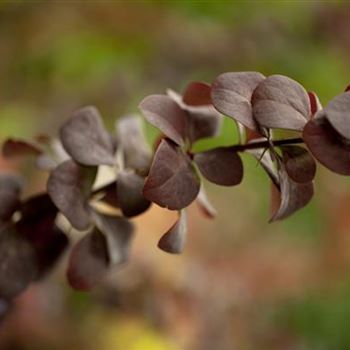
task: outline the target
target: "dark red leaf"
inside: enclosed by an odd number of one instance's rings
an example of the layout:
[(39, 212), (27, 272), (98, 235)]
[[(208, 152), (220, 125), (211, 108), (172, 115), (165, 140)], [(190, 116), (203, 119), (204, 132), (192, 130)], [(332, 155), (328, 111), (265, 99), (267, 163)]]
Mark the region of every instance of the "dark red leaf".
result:
[(172, 210), (179, 210), (189, 205), (197, 197), (200, 187), (200, 181), (188, 156), (182, 152), (180, 148), (167, 139), (163, 139), (155, 154), (148, 178), (146, 180), (143, 193), (146, 198), (162, 207), (166, 207)]
[(320, 102), (318, 97), (315, 92), (311, 91), (313, 92), (308, 92), (309, 99), (310, 103), (311, 116), (313, 116), (319, 111), (322, 109), (322, 106)]
[(307, 150), (299, 146), (292, 145), (280, 146), (282, 151), (283, 161), (287, 173), (292, 180), (298, 183), (306, 183), (310, 182), (314, 179), (316, 171), (316, 164), (313, 158)]
[(90, 290), (103, 280), (109, 269), (109, 259), (106, 239), (104, 235), (96, 229), (94, 231), (85, 235), (73, 248), (70, 256), (67, 273), (67, 277), (70, 284), (74, 289), (81, 290)]
[(158, 243), (158, 247), (164, 251), (173, 254), (180, 254), (183, 252), (186, 239), (187, 235), (187, 215), (185, 210), (181, 210), (179, 218), (176, 222), (161, 238)]
[(86, 230), (90, 225), (90, 215), (88, 201), (91, 192), (91, 188), (95, 179), (97, 169), (94, 167), (84, 167), (80, 166), (73, 161), (70, 160), (63, 163), (53, 170), (49, 178), (47, 185), (48, 192), (52, 200), (60, 211), (65, 215), (72, 225), (79, 230)]
[(280, 186), (280, 205), (278, 209), (274, 214), (270, 220), (270, 222), (281, 220), (291, 215), (308, 204), (313, 196), (314, 193), (313, 184), (312, 182), (306, 183), (298, 183), (294, 181), (289, 177), (287, 172), (283, 164), (280, 164), (279, 174)]
[(143, 189), (145, 181), (144, 178), (137, 174), (132, 171), (122, 171), (118, 173), (117, 186), (117, 193), (119, 205), (122, 211), (124, 216), (129, 217), (137, 216), (145, 211), (149, 208), (151, 203), (143, 196)]
[(55, 264), (68, 245), (68, 240), (65, 234), (55, 226), (55, 221), (57, 213), (57, 209), (47, 194), (42, 194), (30, 198), (24, 202), (21, 208), (21, 218), (16, 224), (16, 228), (18, 232), (22, 237), (26, 238), (33, 248), (36, 255), (38, 271), (38, 276), (35, 278), (40, 278), (50, 270)]
[(191, 106), (197, 106), (210, 105), (212, 104), (211, 99), (211, 87), (209, 84), (202, 82), (191, 82), (186, 88), (182, 98), (184, 103)]
[(160, 130), (165, 135), (179, 145), (182, 146), (186, 143), (187, 133), (187, 123), (188, 115), (178, 104), (169, 97), (165, 95), (152, 95), (147, 97), (140, 103), (139, 107), (148, 122)]
[(254, 130), (258, 130), (257, 124), (253, 117), (251, 102), (252, 94), (255, 89), (265, 78), (263, 75), (257, 72), (233, 72), (231, 73), (225, 73), (218, 76), (212, 85), (211, 96), (215, 108), (222, 113), (234, 119), (250, 129)]
[(350, 140), (350, 92), (346, 92), (337, 96), (330, 101), (324, 110), (324, 113), (326, 117), (335, 130), (346, 139)]
[(21, 293), (33, 280), (37, 275), (37, 265), (36, 256), (33, 248), (26, 239), (18, 235), (18, 234), (13, 227), (7, 227), (0, 232), (0, 298), (10, 299)]
[(242, 181), (243, 175), (243, 165), (240, 157), (237, 152), (228, 147), (220, 147), (211, 150), (195, 154), (194, 157), (194, 161), (198, 167), (203, 176), (210, 181), (216, 184), (226, 186), (233, 186), (238, 184)]
[(65, 149), (70, 156), (76, 161), (81, 164), (89, 166), (106, 165), (113, 165), (115, 162), (114, 158), (115, 146), (111, 135), (105, 130), (102, 119), (98, 111), (95, 107), (89, 106), (80, 109), (74, 113), (72, 117), (65, 122), (60, 131), (60, 138)]
[(134, 230), (134, 225), (127, 219), (123, 217), (117, 216), (109, 216), (94, 212), (94, 216), (95, 222), (100, 231), (105, 235), (107, 244), (108, 255), (109, 261), (111, 265), (118, 265), (123, 263), (127, 261), (129, 254), (131, 241), (133, 236)]
[(348, 140), (344, 139), (332, 126), (323, 114), (306, 123), (303, 133), (303, 139), (308, 148), (316, 159), (327, 168), (339, 174), (346, 175), (350, 175), (350, 146)]
[(179, 105), (181, 109), (187, 112), (187, 127), (186, 132), (188, 137), (191, 144), (200, 139), (217, 136), (219, 134), (223, 118), (217, 110), (211, 105), (204, 105), (198, 106), (188, 105), (182, 100), (182, 96), (176, 92), (168, 88), (167, 92), (168, 96)]
[(134, 169), (143, 174), (147, 175), (150, 165), (152, 157), (151, 150), (147, 143), (143, 132), (140, 118), (132, 116), (122, 118), (117, 121), (117, 133), (119, 145), (119, 148), (122, 148), (122, 152), (124, 157), (125, 167), (127, 168)]
[(350, 90), (350, 85), (348, 85), (345, 90), (345, 92), (349, 92)]
[(10, 138), (5, 141), (2, 147), (2, 152), (3, 156), (8, 158), (13, 157), (31, 155), (36, 156), (41, 155), (42, 151), (39, 147), (34, 144), (24, 140)]
[(297, 82), (287, 77), (280, 75), (272, 75), (260, 83), (254, 92), (252, 99), (254, 117), (261, 126), (269, 128), (275, 128), (295, 130), (302, 130), (307, 121), (311, 115), (309, 96), (303, 87)]

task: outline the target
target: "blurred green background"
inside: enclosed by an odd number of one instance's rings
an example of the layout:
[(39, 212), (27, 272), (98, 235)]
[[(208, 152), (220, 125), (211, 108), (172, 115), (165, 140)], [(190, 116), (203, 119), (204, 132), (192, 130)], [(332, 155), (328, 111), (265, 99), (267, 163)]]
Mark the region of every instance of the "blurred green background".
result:
[[(75, 292), (69, 289), (65, 280), (65, 258), (50, 278), (30, 288), (17, 300), (12, 313), (0, 326), (0, 349), (29, 350), (81, 349), (98, 350), (344, 350), (350, 349), (350, 333), (347, 328), (350, 317), (350, 179), (333, 174), (319, 166), (314, 200), (307, 208), (281, 223), (268, 224), (269, 202), (269, 181), (253, 160), (245, 157), (245, 180), (239, 187), (230, 189), (208, 185), (208, 192), (220, 214), (213, 222), (202, 218), (196, 207), (190, 208), (190, 230), (186, 252), (181, 256), (170, 256), (156, 249), (157, 240), (174, 221), (176, 214), (154, 207), (136, 222), (138, 228), (130, 263), (119, 271), (114, 271), (104, 285), (89, 294)], [(180, 91), (192, 80), (212, 81), (218, 74), (227, 71), (257, 70), (266, 75), (277, 73), (287, 75), (302, 83), (306, 89), (316, 91), (324, 104), (350, 84), (350, 3), (346, 1), (33, 1), (0, 1), (0, 141), (9, 136), (30, 137), (40, 133), (54, 134), (61, 123), (75, 108), (92, 104), (100, 109), (109, 128), (113, 128), (115, 119), (125, 114), (138, 112), (137, 105), (145, 95), (164, 92), (167, 87)], [(211, 144), (231, 144), (235, 142), (235, 126), (227, 118), (222, 135)], [(32, 192), (43, 187), (43, 175), (28, 172)], [(155, 130), (147, 127), (150, 143), (155, 138)], [(1, 159), (0, 167), (4, 169), (13, 166)]]

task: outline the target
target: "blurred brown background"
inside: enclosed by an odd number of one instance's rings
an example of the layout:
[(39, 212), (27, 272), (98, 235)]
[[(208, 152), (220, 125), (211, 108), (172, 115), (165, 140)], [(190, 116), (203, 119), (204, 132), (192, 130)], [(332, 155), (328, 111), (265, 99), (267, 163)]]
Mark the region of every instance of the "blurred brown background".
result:
[[(65, 280), (65, 258), (50, 278), (32, 287), (18, 298), (11, 315), (0, 324), (0, 349), (23, 350), (83, 349), (88, 350), (299, 350), (350, 350), (348, 323), (350, 316), (350, 188), (348, 179), (334, 174), (319, 166), (314, 200), (307, 208), (281, 223), (268, 224), (269, 180), (248, 156), (245, 160), (245, 179), (239, 187), (228, 189), (208, 185), (208, 192), (220, 215), (213, 221), (202, 218), (195, 205), (190, 210), (190, 233), (185, 253), (181, 256), (169, 256), (156, 248), (157, 240), (172, 223), (176, 215), (156, 207), (136, 220), (138, 228), (130, 263), (119, 271), (112, 273), (105, 285), (88, 294), (71, 291)], [(87, 104), (96, 105), (101, 111), (108, 126), (113, 129), (114, 120), (126, 113), (136, 112), (139, 101), (148, 94), (164, 92), (168, 86), (179, 91), (191, 80), (211, 81), (219, 74), (226, 71), (258, 70), (267, 75), (274, 73), (285, 74), (301, 82), (306, 89), (316, 91), (324, 104), (350, 84), (350, 7), (348, 1), (272, 1), (266, 2), (230, 1), (10, 1), (0, 0), (0, 141), (9, 136), (30, 137), (43, 132), (54, 134), (61, 123), (74, 109)], [(25, 168), (30, 193), (44, 187), (44, 176)], [(219, 144), (231, 144), (236, 141), (232, 121), (226, 120)], [(155, 137), (154, 129), (147, 127), (150, 143)], [(1, 160), (1, 169), (15, 166)]]

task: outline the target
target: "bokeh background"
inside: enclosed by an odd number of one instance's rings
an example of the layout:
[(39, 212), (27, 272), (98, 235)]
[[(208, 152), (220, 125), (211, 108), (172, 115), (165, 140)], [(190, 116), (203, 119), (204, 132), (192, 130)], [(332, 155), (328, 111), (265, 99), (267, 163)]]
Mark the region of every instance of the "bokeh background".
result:
[[(230, 189), (207, 185), (207, 190), (219, 214), (213, 222), (203, 218), (195, 205), (189, 209), (190, 230), (185, 254), (173, 257), (157, 249), (157, 241), (176, 218), (176, 214), (156, 207), (135, 221), (138, 227), (129, 264), (112, 273), (103, 285), (90, 293), (72, 292), (65, 279), (66, 256), (48, 279), (31, 287), (17, 299), (10, 314), (0, 325), (0, 349), (9, 350), (269, 350), (350, 350), (350, 184), (349, 179), (332, 173), (320, 166), (317, 173), (315, 198), (307, 208), (281, 223), (268, 224), (269, 208), (269, 180), (252, 159), (245, 157), (245, 177), (241, 186)], [(307, 89), (316, 91), (324, 104), (350, 84), (350, 3), (346, 1), (103, 1), (0, 1), (0, 141), (9, 136), (30, 138), (40, 133), (55, 134), (59, 125), (79, 106), (94, 104), (100, 109), (109, 128), (113, 129), (115, 119), (125, 114), (138, 112), (137, 105), (148, 94), (163, 93), (168, 86), (180, 92), (190, 80), (212, 81), (218, 74), (227, 71), (259, 70), (266, 75), (277, 73), (288, 75), (302, 83)], [(44, 187), (45, 175), (30, 168), (0, 159), (0, 171), (21, 170), (28, 176), (27, 193), (37, 192)], [(235, 142), (235, 126), (227, 119), (221, 136), (210, 144), (231, 144)], [(146, 126), (150, 144), (156, 135), (155, 130)], [(209, 146), (203, 142), (198, 148)]]

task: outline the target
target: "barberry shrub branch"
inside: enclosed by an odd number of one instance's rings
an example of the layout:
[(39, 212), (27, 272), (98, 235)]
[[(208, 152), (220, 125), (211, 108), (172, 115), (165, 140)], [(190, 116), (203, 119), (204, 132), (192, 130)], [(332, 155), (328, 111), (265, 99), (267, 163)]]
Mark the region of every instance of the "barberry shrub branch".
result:
[[(194, 82), (189, 84), (182, 95), (170, 89), (165, 94), (151, 95), (141, 101), (139, 109), (146, 121), (159, 129), (160, 134), (153, 151), (147, 144), (140, 117), (134, 115), (118, 118), (115, 132), (108, 132), (96, 107), (85, 107), (75, 112), (64, 122), (56, 137), (41, 135), (32, 141), (10, 138), (2, 144), (3, 157), (33, 156), (39, 169), (49, 172), (47, 191), (28, 198), (22, 198), (23, 180), (19, 175), (5, 174), (0, 175), (0, 298), (9, 302), (33, 282), (45, 276), (69, 246), (68, 231), (72, 234), (80, 231), (84, 236), (70, 248), (67, 276), (72, 288), (88, 290), (100, 283), (110, 268), (121, 265), (127, 261), (135, 229), (130, 219), (147, 211), (152, 203), (178, 212), (178, 219), (160, 239), (158, 245), (164, 251), (176, 254), (183, 252), (188, 227), (186, 209), (195, 200), (205, 217), (212, 218), (217, 214), (206, 194), (202, 178), (220, 186), (235, 186), (241, 183), (245, 171), (240, 153), (247, 153), (256, 158), (271, 180), (273, 212), (269, 222), (286, 218), (307, 205), (313, 196), (316, 161), (340, 175), (350, 175), (350, 88), (334, 98), (323, 108), (315, 92), (307, 92), (302, 85), (288, 77), (280, 75), (265, 76), (257, 72), (233, 72), (219, 75), (212, 83)], [(223, 118), (231, 118), (237, 123), (240, 143), (196, 152), (193, 146), (199, 140), (220, 135)], [(274, 139), (275, 129), (290, 130), (300, 134), (292, 138)], [(102, 169), (107, 169), (111, 175), (108, 183), (96, 185), (96, 180)]]

